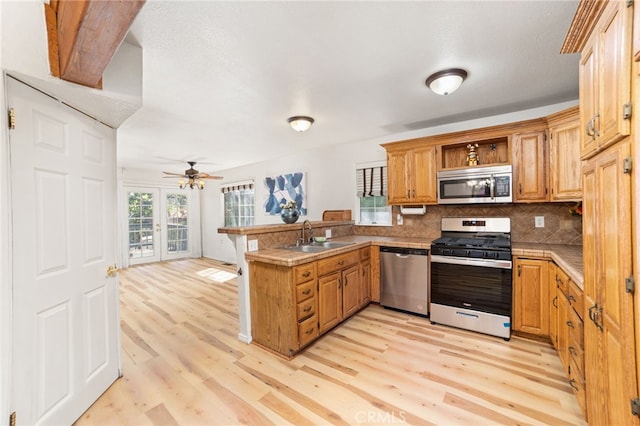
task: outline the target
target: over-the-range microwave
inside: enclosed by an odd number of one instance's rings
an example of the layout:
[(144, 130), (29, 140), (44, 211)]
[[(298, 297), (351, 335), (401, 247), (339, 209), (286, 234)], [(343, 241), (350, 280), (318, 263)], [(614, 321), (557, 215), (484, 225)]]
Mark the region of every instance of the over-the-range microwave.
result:
[(476, 167), (471, 168), (441, 171), (437, 172), (438, 194), (438, 204), (445, 204), (501, 203), (512, 203), (512, 185), (513, 177), (511, 164), (502, 166)]

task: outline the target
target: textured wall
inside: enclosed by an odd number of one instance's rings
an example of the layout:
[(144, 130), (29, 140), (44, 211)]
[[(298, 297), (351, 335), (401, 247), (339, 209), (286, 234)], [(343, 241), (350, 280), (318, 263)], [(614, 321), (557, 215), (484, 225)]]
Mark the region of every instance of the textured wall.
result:
[[(568, 210), (576, 203), (539, 203), (537, 204), (505, 204), (485, 206), (480, 205), (428, 206), (426, 214), (413, 216), (409, 215), (403, 216), (404, 225), (396, 225), (397, 214), (401, 211), (398, 207), (393, 207), (393, 219), (394, 225), (390, 227), (378, 227), (354, 226), (354, 234), (361, 234), (391, 236), (422, 237), (426, 239), (434, 239), (440, 237), (440, 225), (442, 217), (511, 217), (512, 241), (519, 242), (582, 245), (582, 217), (572, 216)], [(545, 228), (534, 228), (534, 216), (545, 216)]]

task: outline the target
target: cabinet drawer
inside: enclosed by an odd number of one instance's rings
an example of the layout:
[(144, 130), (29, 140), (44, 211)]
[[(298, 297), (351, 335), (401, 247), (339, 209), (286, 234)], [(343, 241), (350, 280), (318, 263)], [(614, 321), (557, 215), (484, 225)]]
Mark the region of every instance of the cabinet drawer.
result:
[(316, 315), (314, 315), (306, 320), (298, 324), (298, 330), (300, 346), (301, 347), (305, 345), (315, 339), (318, 335), (318, 320)]
[(342, 269), (353, 264), (358, 263), (359, 259), (359, 254), (358, 250), (354, 250), (354, 251), (340, 255), (335, 256), (317, 261), (317, 270), (318, 276), (322, 276)]
[(555, 280), (557, 285), (562, 291), (565, 295), (568, 295), (569, 279), (569, 277), (558, 267), (556, 270)]
[(315, 314), (315, 306), (316, 298), (310, 298), (297, 304), (297, 318), (299, 322)]
[(574, 309), (569, 309), (567, 325), (569, 329), (568, 344), (568, 350), (570, 359), (574, 362), (582, 376), (584, 376), (584, 325), (582, 320), (578, 316)]
[(294, 284), (299, 284), (316, 278), (316, 262), (311, 262), (306, 264), (305, 264), (294, 267), (293, 270)]
[(586, 416), (586, 403), (585, 386), (585, 382), (584, 378), (580, 372), (579, 372), (575, 363), (572, 358), (569, 369), (570, 386), (572, 387), (582, 411)]
[(297, 303), (302, 302), (315, 296), (315, 291), (316, 283), (314, 279), (313, 281), (309, 281), (302, 284), (296, 285), (296, 299)]
[(578, 315), (583, 319), (584, 311), (584, 306), (583, 293), (572, 280), (569, 284), (567, 297), (571, 306), (575, 309)]
[(370, 247), (368, 247), (360, 249), (360, 261), (363, 262), (364, 262), (370, 259), (371, 257), (371, 251)]

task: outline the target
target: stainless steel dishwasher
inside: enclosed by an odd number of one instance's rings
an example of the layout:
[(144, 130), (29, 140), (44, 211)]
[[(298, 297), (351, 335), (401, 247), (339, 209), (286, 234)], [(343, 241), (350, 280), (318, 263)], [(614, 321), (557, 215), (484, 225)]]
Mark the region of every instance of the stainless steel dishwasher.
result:
[(420, 249), (389, 247), (380, 247), (381, 297), (381, 306), (406, 311), (422, 315), (428, 315), (429, 284), (429, 264), (428, 249)]

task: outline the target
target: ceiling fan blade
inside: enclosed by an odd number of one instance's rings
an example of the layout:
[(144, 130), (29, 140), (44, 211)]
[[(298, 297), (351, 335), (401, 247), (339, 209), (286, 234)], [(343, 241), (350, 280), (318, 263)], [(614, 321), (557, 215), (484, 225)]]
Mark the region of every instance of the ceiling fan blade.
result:
[(201, 179), (223, 179), (223, 177), (221, 176), (210, 175), (206, 173), (200, 173), (198, 177)]
[(169, 172), (163, 171), (163, 173), (164, 173), (171, 176), (185, 177), (185, 175), (183, 174)]

